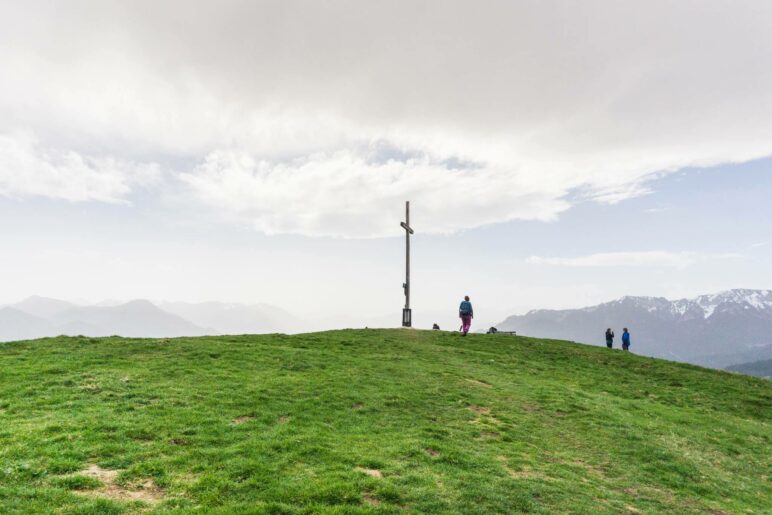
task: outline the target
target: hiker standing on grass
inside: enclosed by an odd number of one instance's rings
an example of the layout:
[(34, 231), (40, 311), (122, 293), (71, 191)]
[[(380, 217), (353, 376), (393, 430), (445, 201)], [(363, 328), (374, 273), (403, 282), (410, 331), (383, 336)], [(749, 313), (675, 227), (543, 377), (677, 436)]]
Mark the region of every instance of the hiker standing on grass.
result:
[(466, 336), (470, 328), (473, 317), (473, 308), (471, 303), (469, 300), (469, 296), (465, 296), (459, 307), (459, 316), (462, 322), (462, 326), (461, 328), (463, 336)]
[(627, 328), (624, 328), (623, 331), (624, 331), (622, 337), (622, 347), (624, 351), (629, 351), (630, 343), (630, 334)]
[(606, 344), (609, 349), (613, 348), (613, 340), (615, 335), (611, 328), (607, 328), (605, 335), (606, 340)]

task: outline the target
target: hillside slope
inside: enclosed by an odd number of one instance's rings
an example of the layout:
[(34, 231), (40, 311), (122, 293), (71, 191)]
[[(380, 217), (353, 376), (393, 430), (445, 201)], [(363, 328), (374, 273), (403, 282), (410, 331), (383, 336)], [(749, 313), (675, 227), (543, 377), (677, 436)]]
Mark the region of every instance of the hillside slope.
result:
[(189, 338), (170, 340), (59, 338), (0, 345), (0, 512), (130, 512), (148, 508), (159, 511), (359, 512), (514, 513), (520, 512), (685, 513), (764, 512), (772, 503), (769, 478), (772, 383), (764, 380), (564, 342), (495, 335), (459, 335), (435, 331), (391, 330), (351, 330), (311, 334)]

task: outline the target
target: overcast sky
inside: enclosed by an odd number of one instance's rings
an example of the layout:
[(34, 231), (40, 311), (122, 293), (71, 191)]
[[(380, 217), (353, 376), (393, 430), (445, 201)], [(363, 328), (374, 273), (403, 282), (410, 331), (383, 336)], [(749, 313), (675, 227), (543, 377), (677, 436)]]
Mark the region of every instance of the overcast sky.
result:
[(416, 315), (454, 309), (464, 293), (492, 318), (540, 307), (580, 306), (629, 294), (686, 296), (734, 287), (772, 288), (772, 195), (772, 3), (767, 1), (399, 2), (338, 1), (214, 2), (50, 2), (2, 0), (0, 12), (0, 301), (10, 302), (32, 294), (81, 299), (217, 300), (273, 303), (299, 314), (399, 315), (402, 301), (403, 239), (399, 225), (406, 200), (411, 200), (414, 229), (414, 307)]

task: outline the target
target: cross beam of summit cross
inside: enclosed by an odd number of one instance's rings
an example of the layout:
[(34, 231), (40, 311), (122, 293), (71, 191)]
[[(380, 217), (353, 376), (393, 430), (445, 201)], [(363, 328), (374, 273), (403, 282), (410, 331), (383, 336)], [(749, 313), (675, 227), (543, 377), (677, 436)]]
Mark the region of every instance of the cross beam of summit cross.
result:
[(406, 234), (406, 279), (403, 286), (405, 297), (405, 306), (403, 310), (402, 323), (403, 327), (412, 327), (412, 314), (410, 306), (410, 235), (414, 233), (413, 229), (410, 227), (409, 212), (409, 201), (406, 201), (406, 213), (405, 222), (400, 223), (401, 227), (405, 230)]

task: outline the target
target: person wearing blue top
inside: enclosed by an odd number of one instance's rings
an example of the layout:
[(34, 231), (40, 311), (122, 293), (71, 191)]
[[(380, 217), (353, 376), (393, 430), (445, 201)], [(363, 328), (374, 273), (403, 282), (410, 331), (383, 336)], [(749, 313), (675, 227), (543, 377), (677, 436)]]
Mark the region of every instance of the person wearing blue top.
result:
[(471, 303), (469, 300), (469, 296), (465, 296), (459, 307), (459, 316), (462, 322), (462, 326), (461, 328), (463, 336), (466, 336), (470, 328), (473, 317), (473, 308)]
[(627, 328), (623, 328), (622, 343), (622, 347), (624, 351), (629, 351), (630, 343), (630, 334)]

